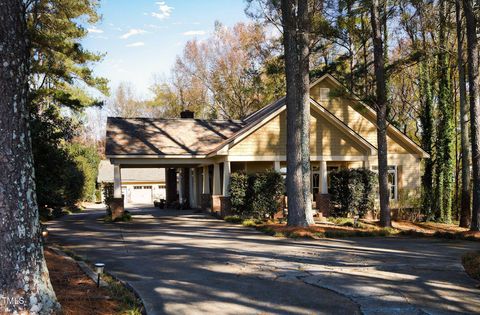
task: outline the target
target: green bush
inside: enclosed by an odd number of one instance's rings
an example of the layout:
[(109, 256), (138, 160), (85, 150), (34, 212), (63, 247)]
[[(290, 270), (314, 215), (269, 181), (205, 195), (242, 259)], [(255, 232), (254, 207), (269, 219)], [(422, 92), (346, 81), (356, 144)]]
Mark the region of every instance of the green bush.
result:
[(281, 208), (282, 200), (285, 190), (283, 177), (280, 174), (272, 170), (267, 171), (254, 174), (237, 173), (233, 173), (230, 188), (230, 192), (232, 207), (232, 211), (237, 215), (243, 218), (254, 218), (259, 219), (272, 218), (277, 211)]
[(231, 174), (230, 190), (230, 194), (231, 208), (233, 212), (239, 214), (243, 212), (245, 208), (246, 196), (248, 184), (248, 177), (245, 173), (241, 172), (235, 172)]
[(105, 202), (106, 207), (107, 215), (111, 215), (111, 210), (110, 205), (114, 198), (114, 187), (113, 183), (105, 183), (105, 182), (101, 184), (103, 188), (104, 204)]
[(370, 210), (374, 209), (376, 187), (377, 183), (375, 173), (369, 170), (363, 169), (345, 169), (343, 170), (335, 171), (331, 173), (331, 183), (329, 191), (332, 205), (333, 207), (332, 215), (336, 217), (342, 217), (358, 215), (362, 217)]

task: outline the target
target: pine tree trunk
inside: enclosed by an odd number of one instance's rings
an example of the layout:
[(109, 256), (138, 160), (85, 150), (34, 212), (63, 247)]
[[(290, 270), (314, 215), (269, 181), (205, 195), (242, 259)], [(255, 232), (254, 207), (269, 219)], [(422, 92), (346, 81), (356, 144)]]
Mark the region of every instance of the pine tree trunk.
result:
[(470, 199), (470, 154), (468, 128), (468, 110), (466, 96), (466, 83), (464, 59), (463, 48), (463, 33), (461, 13), (462, 5), (460, 0), (455, 1), (457, 32), (457, 43), (458, 47), (457, 54), (457, 59), (459, 75), (460, 120), (461, 138), (461, 189), (461, 201), (460, 218), (459, 223), (460, 227), (469, 227), (471, 218)]
[(22, 0), (1, 0), (0, 5), (0, 145), (0, 271), (0, 282), (1, 288), (0, 313), (14, 313), (49, 314), (58, 309), (55, 294), (51, 286), (43, 252), (34, 181), (31, 142), (27, 123), (28, 119), (27, 102), (29, 58), (24, 7)]
[(282, 19), (284, 32), (285, 68), (287, 87), (286, 103), (287, 107), (287, 186), (288, 208), (288, 225), (295, 226), (307, 226), (314, 223), (311, 206), (310, 189), (310, 152), (309, 148), (310, 118), (309, 83), (309, 66), (308, 27), (309, 23), (308, 8), (308, 0), (295, 1), (291, 0), (282, 0)]
[(443, 222), (451, 223), (452, 202), (453, 182), (454, 173), (453, 166), (453, 151), (454, 135), (453, 112), (450, 76), (446, 44), (447, 39), (446, 36), (447, 19), (446, 12), (446, 0), (441, 0), (439, 4), (439, 39), (438, 64), (439, 80), (438, 93), (439, 123), (437, 143), (436, 194), (435, 196), (437, 212), (437, 219)]
[(373, 36), (374, 56), (375, 81), (376, 85), (376, 100), (377, 124), (378, 159), (378, 164), (380, 211), (380, 224), (384, 227), (390, 227), (391, 225), (389, 202), (388, 173), (388, 160), (387, 137), (387, 110), (386, 87), (386, 79), (384, 53), (384, 47), (381, 29), (382, 25), (380, 15), (380, 9), (379, 0), (373, 0), (371, 8), (371, 20)]
[(478, 73), (479, 69), (477, 51), (477, 22), (475, 14), (473, 10), (474, 4), (473, 0), (463, 0), (467, 34), (467, 52), (468, 72), (470, 116), (472, 155), (473, 202), (472, 207), (472, 219), (470, 229), (473, 231), (480, 231), (480, 103), (478, 87)]

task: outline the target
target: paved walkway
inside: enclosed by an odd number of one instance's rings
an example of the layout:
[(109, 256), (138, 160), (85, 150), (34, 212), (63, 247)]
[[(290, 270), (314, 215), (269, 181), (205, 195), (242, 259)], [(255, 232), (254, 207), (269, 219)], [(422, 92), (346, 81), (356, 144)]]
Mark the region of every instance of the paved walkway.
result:
[(294, 240), (269, 237), (253, 230), (187, 211), (162, 210), (147, 208), (131, 209), (135, 219), (129, 223), (105, 224), (100, 220), (104, 210), (89, 210), (84, 213), (67, 216), (50, 224), (51, 240), (59, 243), (93, 262), (103, 261), (110, 272), (127, 281), (143, 296), (149, 314), (359, 314), (457, 314), (480, 313), (480, 289), (476, 288), (477, 283), (466, 275), (460, 263), (460, 255), (468, 250), (480, 249), (477, 242), (403, 238), (360, 238), (312, 240)]

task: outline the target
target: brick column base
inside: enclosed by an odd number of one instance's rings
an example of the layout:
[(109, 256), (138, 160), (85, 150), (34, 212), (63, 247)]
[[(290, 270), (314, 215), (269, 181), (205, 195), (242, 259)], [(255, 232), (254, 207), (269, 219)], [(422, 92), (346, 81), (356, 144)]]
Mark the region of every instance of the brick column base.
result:
[(325, 217), (326, 217), (330, 216), (331, 208), (330, 199), (330, 195), (328, 194), (324, 194), (318, 193), (316, 202), (317, 210)]
[(112, 220), (114, 220), (117, 218), (121, 217), (124, 213), (124, 202), (123, 198), (113, 198), (111, 202), (110, 203), (110, 207), (112, 214)]

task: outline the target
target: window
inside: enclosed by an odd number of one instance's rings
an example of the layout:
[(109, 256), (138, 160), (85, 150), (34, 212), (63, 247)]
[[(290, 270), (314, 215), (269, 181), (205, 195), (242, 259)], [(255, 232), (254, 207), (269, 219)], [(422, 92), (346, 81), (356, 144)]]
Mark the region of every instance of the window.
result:
[(317, 195), (320, 191), (320, 167), (317, 165), (312, 165), (311, 168), (311, 186), (313, 198), (313, 201), (316, 201)]
[(322, 101), (328, 101), (329, 99), (330, 89), (328, 88), (320, 88), (319, 91), (319, 100)]
[[(397, 200), (398, 188), (398, 181), (397, 166), (388, 165), (388, 172), (387, 177), (389, 189), (389, 195), (391, 200)], [(372, 166), (372, 171), (379, 173), (378, 172), (378, 166)]]

